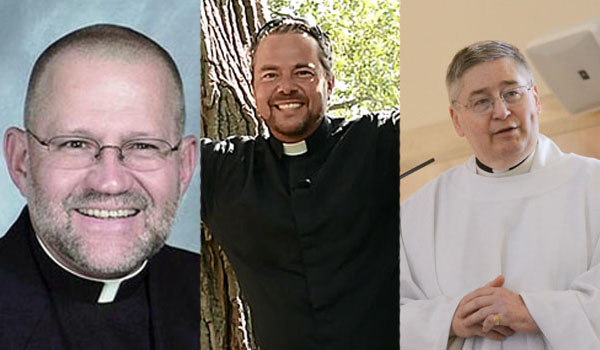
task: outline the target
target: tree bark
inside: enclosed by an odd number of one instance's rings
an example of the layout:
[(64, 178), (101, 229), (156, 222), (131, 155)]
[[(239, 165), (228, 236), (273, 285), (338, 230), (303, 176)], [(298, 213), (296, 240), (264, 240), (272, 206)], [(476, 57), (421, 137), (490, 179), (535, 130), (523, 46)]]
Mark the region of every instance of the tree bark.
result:
[[(203, 136), (220, 140), (232, 135), (253, 135), (263, 132), (264, 127), (257, 116), (251, 91), (251, 78), (247, 49), (254, 34), (265, 21), (265, 9), (261, 1), (243, 0), (203, 0), (201, 15), (201, 53), (202, 87), (201, 91)], [(257, 349), (252, 330), (250, 312), (246, 303), (241, 298), (239, 285), (235, 274), (222, 249), (212, 238), (208, 229), (202, 224), (201, 252), (201, 350), (218, 350)]]

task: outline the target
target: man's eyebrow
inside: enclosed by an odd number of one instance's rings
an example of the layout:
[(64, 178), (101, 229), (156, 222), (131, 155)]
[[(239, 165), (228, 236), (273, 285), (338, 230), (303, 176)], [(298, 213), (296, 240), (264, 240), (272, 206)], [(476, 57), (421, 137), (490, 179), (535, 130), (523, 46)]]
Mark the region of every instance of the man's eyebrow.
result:
[(273, 65), (262, 65), (264, 66), (260, 66), (259, 69), (261, 71), (265, 71), (278, 70), (279, 68), (279, 66)]
[(469, 98), (475, 95), (478, 95), (486, 93), (490, 90), (486, 87), (481, 89), (475, 90), (469, 93)]
[(57, 135), (74, 135), (87, 136), (91, 135), (91, 133), (88, 129), (82, 128), (78, 128), (72, 129), (66, 128), (64, 129), (57, 129)]
[[(307, 62), (300, 62), (294, 65), (294, 69), (305, 68), (315, 69), (316, 67), (317, 66), (313, 63)], [(276, 65), (268, 64), (266, 65), (260, 66), (258, 67), (260, 71), (268, 71), (277, 70), (281, 69), (281, 67)]]
[[(487, 93), (489, 93), (489, 89), (488, 87), (480, 89), (476, 90), (475, 90), (469, 93), (469, 97), (473, 97), (471, 96), (476, 95)], [(514, 80), (504, 80), (498, 85), (502, 88), (507, 87), (505, 86), (515, 85), (519, 83), (518, 81)]]
[(294, 68), (296, 69), (301, 68), (306, 68), (315, 69), (316, 67), (317, 66), (313, 63), (305, 62), (299, 62), (301, 63), (297, 63)]
[(514, 80), (503, 80), (500, 85), (503, 87), (510, 85), (515, 85), (519, 83), (518, 81)]
[[(128, 140), (140, 138), (158, 138), (166, 136), (164, 135), (160, 135), (152, 133), (145, 131), (127, 131), (120, 137), (124, 140)], [(80, 136), (92, 138), (96, 137), (93, 132), (87, 129), (83, 128), (76, 128), (70, 130), (68, 129), (59, 131), (56, 135), (65, 136), (71, 135), (76, 136)]]

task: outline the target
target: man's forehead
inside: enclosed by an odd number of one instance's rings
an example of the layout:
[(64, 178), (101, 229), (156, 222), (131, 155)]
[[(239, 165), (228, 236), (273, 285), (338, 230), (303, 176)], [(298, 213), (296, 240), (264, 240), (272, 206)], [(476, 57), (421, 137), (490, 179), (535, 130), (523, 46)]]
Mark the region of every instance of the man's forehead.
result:
[(86, 66), (90, 66), (104, 64), (108, 64), (126, 66), (145, 66), (153, 72), (160, 72), (168, 73), (168, 69), (165, 62), (153, 55), (145, 54), (134, 55), (133, 53), (127, 51), (115, 52), (111, 52), (105, 49), (91, 50), (72, 48), (59, 53), (51, 59), (47, 67), (48, 71), (56, 70), (65, 67), (68, 74), (69, 66), (73, 65)]
[(318, 58), (319, 47), (317, 41), (312, 37), (306, 33), (288, 32), (290, 33), (274, 33), (267, 36), (260, 41), (256, 49), (255, 60), (268, 60), (283, 54), (295, 55), (299, 57), (307, 57), (314, 56)]
[(527, 71), (511, 58), (504, 57), (494, 60), (480, 63), (473, 66), (466, 70), (463, 75), (459, 80), (459, 86), (462, 94), (466, 94), (470, 95), (488, 92), (492, 90), (505, 88), (514, 85), (519, 85), (526, 84), (529, 78)]
[[(123, 111), (125, 117), (131, 108), (135, 111), (148, 110), (147, 116), (154, 115), (152, 108), (159, 110), (162, 103), (169, 109), (170, 113), (161, 113), (155, 121), (164, 125), (164, 129), (172, 129), (171, 124), (177, 125), (178, 121), (179, 105), (178, 88), (166, 85), (174, 82), (167, 69), (159, 60), (153, 59), (131, 62), (105, 57), (96, 57), (74, 51), (62, 53), (51, 61), (40, 80), (39, 88), (40, 106), (44, 111), (31, 121), (35, 124), (70, 133), (74, 128), (83, 127), (93, 130), (93, 125), (78, 125), (88, 116), (65, 112), (66, 108), (70, 110), (90, 112), (106, 110)], [(149, 96), (151, 92), (152, 97), (147, 105), (135, 107), (139, 101), (139, 96)], [(132, 96), (130, 101), (120, 96)], [(106, 98), (114, 95), (114, 99)], [(107, 90), (113, 91), (107, 94)]]
[(296, 42), (311, 42), (318, 46), (316, 39), (307, 33), (299, 31), (292, 31), (288, 32), (274, 32), (269, 34), (261, 39), (257, 46), (257, 51), (261, 46), (265, 46), (269, 43), (274, 46), (273, 42), (289, 41)]

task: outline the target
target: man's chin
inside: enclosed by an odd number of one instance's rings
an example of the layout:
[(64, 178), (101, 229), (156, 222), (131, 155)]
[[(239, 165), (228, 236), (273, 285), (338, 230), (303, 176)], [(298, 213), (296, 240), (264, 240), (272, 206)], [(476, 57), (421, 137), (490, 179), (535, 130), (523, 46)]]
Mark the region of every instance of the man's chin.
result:
[(99, 278), (116, 278), (124, 276), (134, 271), (147, 259), (163, 247), (165, 240), (160, 236), (144, 233), (134, 237), (125, 235), (100, 238), (86, 234), (74, 234), (70, 236), (69, 242), (54, 240), (48, 243), (52, 246), (52, 251), (59, 256), (59, 260), (69, 268), (76, 272), (88, 277)]
[(149, 251), (134, 251), (130, 248), (113, 247), (108, 249), (103, 250), (99, 247), (91, 247), (79, 252), (75, 252), (72, 262), (73, 268), (84, 275), (89, 277), (100, 278), (116, 278), (124, 276), (136, 270), (148, 257), (152, 253)]
[(306, 128), (304, 128), (304, 124), (296, 127), (284, 127), (278, 126), (280, 127), (269, 128), (274, 137), (280, 141), (288, 143), (299, 142), (307, 137), (306, 132)]
[(283, 142), (298, 142), (305, 139), (313, 133), (317, 129), (319, 124), (320, 124), (321, 118), (309, 119), (308, 117), (303, 119), (299, 119), (277, 120), (276, 123), (269, 125), (270, 132), (274, 137)]

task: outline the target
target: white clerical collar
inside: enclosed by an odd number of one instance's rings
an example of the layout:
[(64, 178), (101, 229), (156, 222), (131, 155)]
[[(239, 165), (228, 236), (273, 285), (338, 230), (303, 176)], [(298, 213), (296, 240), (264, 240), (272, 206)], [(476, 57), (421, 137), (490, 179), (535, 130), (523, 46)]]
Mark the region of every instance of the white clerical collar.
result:
[(522, 162), (516, 166), (512, 168), (504, 170), (500, 170), (492, 169), (491, 168), (492, 172), (487, 171), (482, 169), (477, 165), (475, 165), (476, 174), (488, 177), (505, 177), (524, 174), (530, 171), (533, 163), (534, 155), (536, 152), (537, 144), (533, 152), (528, 156)]
[(283, 152), (285, 155), (292, 156), (296, 156), (304, 154), (307, 152), (307, 146), (305, 140), (304, 140), (294, 143), (282, 143), (283, 148)]
[(37, 234), (35, 236), (43, 250), (50, 259), (65, 271), (80, 278), (91, 281), (103, 283), (103, 287), (96, 303), (112, 303), (116, 297), (117, 293), (122, 282), (131, 279), (140, 273), (145, 267), (147, 263), (146, 259), (140, 267), (126, 276), (115, 279), (99, 279), (86, 276), (74, 271), (62, 263), (53, 256), (40, 238), (39, 238)]

